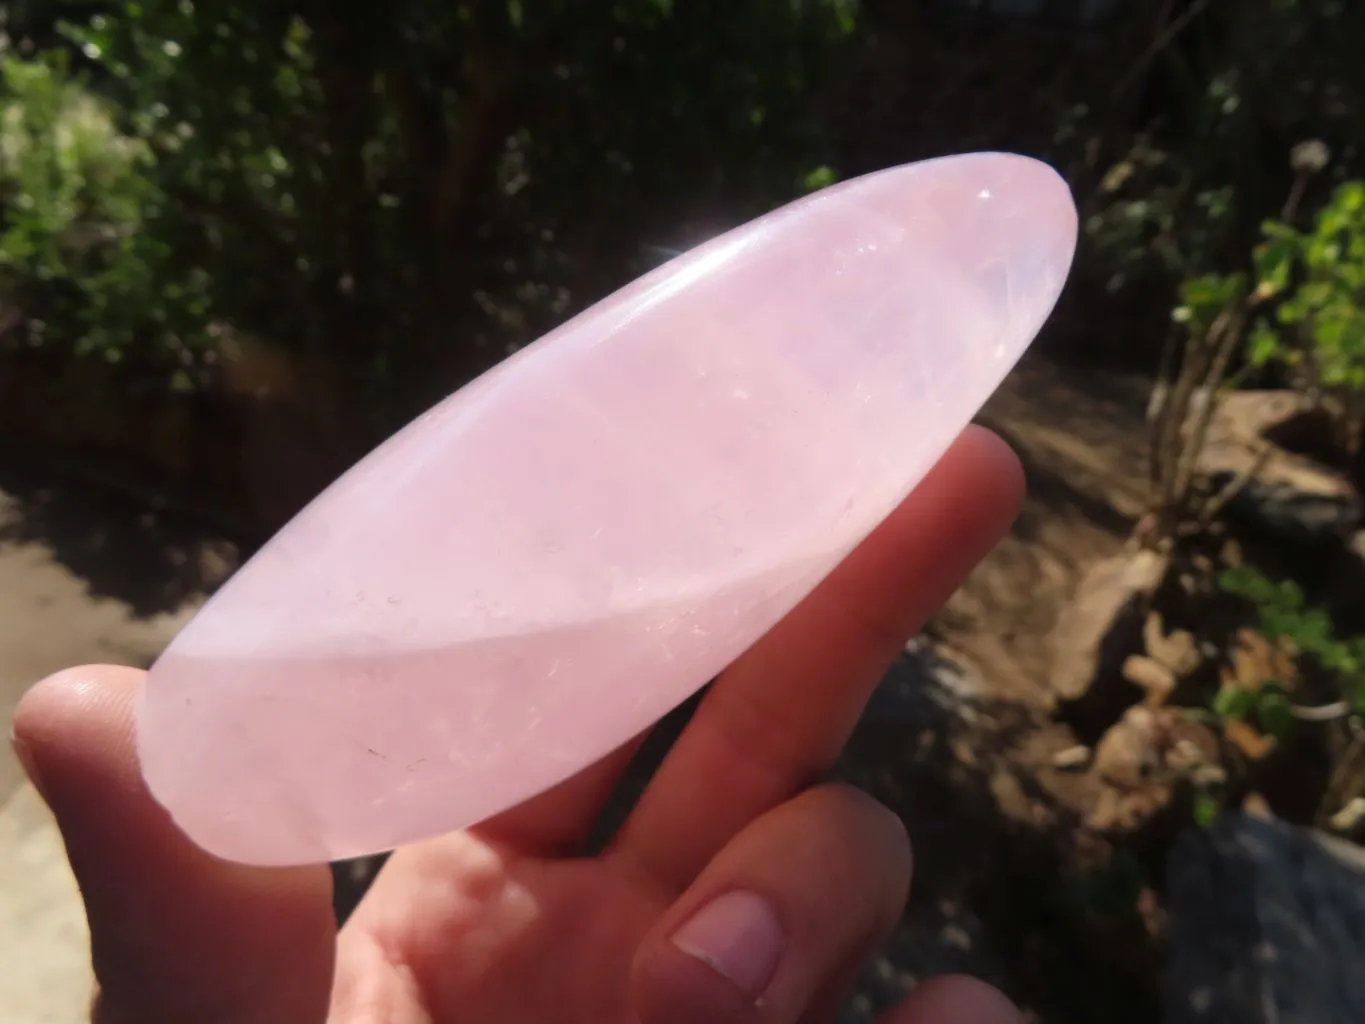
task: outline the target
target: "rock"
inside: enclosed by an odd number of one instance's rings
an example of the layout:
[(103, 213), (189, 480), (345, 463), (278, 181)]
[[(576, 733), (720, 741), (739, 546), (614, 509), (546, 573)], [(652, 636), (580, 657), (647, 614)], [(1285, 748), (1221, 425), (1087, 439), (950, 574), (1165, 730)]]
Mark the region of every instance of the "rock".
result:
[(973, 943), (972, 936), (963, 928), (955, 923), (949, 923), (944, 926), (941, 933), (942, 940), (949, 946), (965, 951), (971, 950)]
[(1166, 765), (1176, 772), (1207, 780), (1213, 778), (1223, 772), (1222, 761), (1223, 752), (1219, 736), (1208, 724), (1184, 716), (1176, 716), (1171, 726), (1173, 741), (1165, 755)]
[(1113, 789), (1103, 789), (1095, 807), (1085, 821), (1088, 827), (1099, 832), (1114, 834), (1130, 834), (1138, 831), (1171, 805), (1174, 794), (1170, 786), (1157, 785), (1130, 792)]
[(1300, 393), (1292, 389), (1249, 389), (1231, 392), (1223, 397), (1210, 425), (1209, 441), (1239, 440), (1244, 442), (1261, 440), (1284, 429), (1286, 425), (1304, 413), (1306, 405)]
[(1193, 634), (1187, 630), (1177, 629), (1165, 634), (1161, 614), (1153, 609), (1144, 624), (1143, 639), (1147, 655), (1166, 668), (1177, 678), (1185, 677), (1197, 670), (1203, 660), (1199, 646)]
[(1213, 420), (1196, 468), (1216, 490), (1256, 470), (1226, 508), (1225, 514), (1260, 532), (1291, 544), (1306, 545), (1343, 542), (1360, 522), (1360, 504), (1346, 478), (1308, 459), (1280, 448), (1268, 436), (1286, 433), (1292, 420), (1303, 413), (1302, 403), (1290, 393), (1275, 391), (1247, 391), (1226, 396)]
[(1329, 819), (1329, 825), (1335, 832), (1347, 835), (1357, 832), (1365, 822), (1365, 797), (1355, 797), (1349, 801)]
[(1245, 815), (1266, 820), (1273, 820), (1275, 816), (1272, 809), (1264, 796), (1258, 792), (1253, 791), (1247, 794), (1242, 801), (1242, 810)]
[(1095, 751), (1094, 768), (1105, 781), (1121, 788), (1136, 789), (1153, 776), (1162, 762), (1168, 726), (1166, 713), (1140, 705), (1129, 708), (1122, 718), (1101, 737)]
[(1054, 768), (1061, 770), (1070, 770), (1081, 769), (1089, 765), (1093, 753), (1090, 747), (1083, 745), (1076, 745), (1057, 752), (1051, 757), (1051, 763)]
[(1178, 772), (1193, 774), (1197, 772), (1201, 773), (1200, 777), (1206, 779), (1210, 777), (1206, 769), (1216, 766), (1216, 747), (1212, 752), (1190, 737), (1182, 737), (1174, 743), (1166, 754), (1166, 763)]
[(1347, 548), (1352, 557), (1360, 561), (1365, 563), (1365, 530), (1361, 530), (1353, 534), (1347, 543)]
[[(1287, 543), (1306, 546), (1339, 543), (1351, 533), (1360, 521), (1360, 511), (1354, 495), (1347, 488), (1329, 491), (1323, 486), (1326, 480), (1333, 479), (1329, 474), (1322, 473), (1306, 487), (1301, 483), (1260, 480), (1250, 481), (1227, 506), (1226, 515), (1239, 519), (1254, 528)], [(1231, 475), (1216, 475), (1211, 479), (1215, 487), (1223, 487)]]
[(1084, 697), (1096, 680), (1120, 669), (1123, 659), (1136, 648), (1145, 614), (1145, 605), (1164, 579), (1169, 563), (1166, 557), (1146, 549), (1122, 554), (1096, 564), (1082, 579), (1069, 606), (1062, 612), (1050, 639), (1051, 669), (1049, 684), (1052, 693), (1061, 700), (1074, 701)]
[(1195, 765), (1189, 772), (1190, 779), (1196, 788), (1205, 790), (1223, 786), (1228, 782), (1228, 771), (1220, 764), (1209, 762), (1202, 762)]
[(952, 659), (944, 651), (917, 637), (906, 645), (901, 655), (892, 665), (870, 697), (863, 717), (864, 721), (909, 728), (935, 726), (945, 715), (966, 720), (974, 718), (971, 703), (982, 695), (986, 688), (982, 678), (967, 666)]
[(1173, 782), (1180, 777), (1193, 775), (1205, 766), (1218, 764), (1218, 739), (1207, 726), (1181, 716), (1174, 708), (1137, 705), (1129, 708), (1118, 722), (1105, 732), (1096, 747), (1093, 767), (1102, 780), (1121, 789), (1137, 789), (1149, 784)]
[(1166, 979), (1166, 1024), (1358, 1024), (1365, 1015), (1365, 852), (1324, 834), (1244, 814), (1229, 813), (1206, 829), (1190, 829), (1174, 844), (1168, 862), (1169, 951)]
[(1130, 655), (1123, 664), (1122, 673), (1126, 680), (1142, 689), (1146, 695), (1146, 702), (1153, 705), (1161, 705), (1176, 686), (1176, 675), (1171, 669), (1152, 658), (1144, 655)]

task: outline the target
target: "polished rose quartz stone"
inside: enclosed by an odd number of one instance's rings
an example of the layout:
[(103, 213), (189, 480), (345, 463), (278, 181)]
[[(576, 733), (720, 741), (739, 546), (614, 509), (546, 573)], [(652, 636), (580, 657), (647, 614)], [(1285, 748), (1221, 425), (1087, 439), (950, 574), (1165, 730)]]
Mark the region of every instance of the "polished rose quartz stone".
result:
[(549, 787), (623, 744), (693, 694), (793, 607), (909, 493), (976, 413), (1049, 316), (1070, 267), (1078, 225), (1067, 185), (1047, 166), (1015, 155), (971, 154), (901, 166), (831, 187), (710, 241), (623, 288), (433, 408), (356, 465), (289, 524), (209, 601), (154, 665), (138, 715), (139, 752), (149, 788), (193, 841), (227, 859), (276, 866), (364, 855), (476, 823)]

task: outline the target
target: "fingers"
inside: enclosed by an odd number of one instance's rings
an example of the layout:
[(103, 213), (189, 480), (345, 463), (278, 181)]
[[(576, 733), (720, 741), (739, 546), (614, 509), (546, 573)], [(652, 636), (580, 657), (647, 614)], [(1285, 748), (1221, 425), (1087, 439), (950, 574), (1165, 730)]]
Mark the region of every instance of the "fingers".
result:
[(657, 879), (680, 889), (750, 820), (781, 803), (829, 769), (857, 721), (873, 688), (907, 641), (960, 584), (1009, 527), (1023, 498), (1022, 469), (1012, 452), (993, 434), (974, 428), (966, 432), (917, 489), (815, 592), (723, 674), (704, 700), (618, 837), (613, 851), (632, 857)]
[(945, 976), (922, 983), (903, 1001), (879, 1019), (878, 1024), (1022, 1024), (1022, 1014), (1001, 992), (976, 979), (963, 976)]
[(619, 748), (563, 782), (476, 826), (473, 830), (486, 840), (503, 844), (543, 856), (571, 856), (579, 853), (626, 769), (643, 743), (643, 737), (635, 737)]
[(640, 948), (633, 969), (634, 1000), (641, 1024), (760, 1024), (800, 1021), (813, 1000), (823, 1000), (830, 979), (843, 979), (894, 926), (904, 905), (910, 874), (910, 849), (903, 827), (890, 812), (856, 790), (837, 784), (812, 789), (752, 823), (729, 844), (672, 906)]
[(86, 906), (91, 932), (93, 965), (100, 990), (95, 1020), (102, 1022), (233, 1022), (306, 1024), (325, 1020), (331, 982), (335, 927), (330, 900), (330, 875), (325, 867), (282, 870), (245, 868), (214, 859), (186, 840), (145, 789), (136, 762), (132, 709), (144, 679), (143, 672), (101, 665), (66, 671), (37, 684), (20, 702), (14, 721), (15, 747), (55, 816)]

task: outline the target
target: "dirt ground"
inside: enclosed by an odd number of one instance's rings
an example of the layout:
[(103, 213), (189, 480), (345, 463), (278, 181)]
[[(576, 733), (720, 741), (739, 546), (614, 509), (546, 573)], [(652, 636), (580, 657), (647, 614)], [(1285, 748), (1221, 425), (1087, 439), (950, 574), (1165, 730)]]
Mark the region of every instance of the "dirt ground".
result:
[(935, 638), (987, 680), (994, 696), (1034, 703), (1044, 700), (1048, 667), (1045, 644), (1056, 618), (1083, 572), (1096, 561), (1118, 552), (1141, 512), (1146, 495), (1146, 382), (1136, 378), (1106, 377), (1065, 370), (1037, 357), (1022, 362), (978, 418), (1009, 442), (1024, 462), (1029, 487), (1025, 506), (1012, 531), (949, 603), (934, 625)]
[[(1085, 917), (1095, 905), (1094, 894), (1066, 875), (1063, 847), (1082, 841), (1074, 820), (1093, 795), (1064, 773), (1047, 768), (1053, 753), (1075, 740), (1047, 717), (1047, 635), (1085, 568), (1119, 549), (1140, 509), (1145, 478), (1142, 380), (1081, 378), (1035, 356), (1016, 370), (980, 417), (1018, 450), (1028, 471), (1029, 498), (1013, 531), (946, 607), (928, 632), (933, 644), (912, 650), (886, 681), (842, 768), (900, 811), (911, 825), (918, 856), (916, 893), (905, 925), (868, 970), (847, 1019), (860, 1022), (926, 972), (965, 969), (994, 978), (1044, 1020), (1146, 1020), (1151, 966), (1129, 941), (1134, 921), (1099, 917), (1090, 931), (1076, 931), (1072, 911)], [(203, 598), (237, 563), (233, 545), (184, 519), (42, 463), (0, 452), (0, 704), (7, 715), (31, 680), (64, 664), (95, 659), (146, 665)], [(75, 1024), (84, 998), (38, 1000), (32, 978), (42, 976), (46, 992), (81, 985), (83, 954), (75, 894), (59, 863), (43, 867), (52, 877), (42, 902), (16, 898), (39, 866), (60, 856), (49, 826), (17, 783), (19, 774), (6, 749), (0, 762), (0, 914), (0, 946), (24, 943), (26, 958), (0, 968), (0, 1018), (18, 1024)], [(942, 656), (952, 665), (931, 670), (929, 660)], [(1113, 943), (1094, 941), (1107, 928)]]

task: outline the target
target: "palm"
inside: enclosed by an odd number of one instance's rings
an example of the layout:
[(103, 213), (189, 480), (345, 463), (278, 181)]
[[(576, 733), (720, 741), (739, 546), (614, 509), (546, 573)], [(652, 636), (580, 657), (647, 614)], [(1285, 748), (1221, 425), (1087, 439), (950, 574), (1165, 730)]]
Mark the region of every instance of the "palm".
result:
[(498, 1024), (511, 1021), (554, 1021), (558, 1024), (601, 1024), (630, 1020), (629, 966), (641, 941), (676, 895), (622, 872), (610, 859), (545, 859), (487, 845), (472, 837), (449, 837), (396, 856), (347, 927), (339, 948), (344, 983), (338, 987), (339, 1010), (354, 991), (382, 1001), (394, 1021), (424, 1020)]

